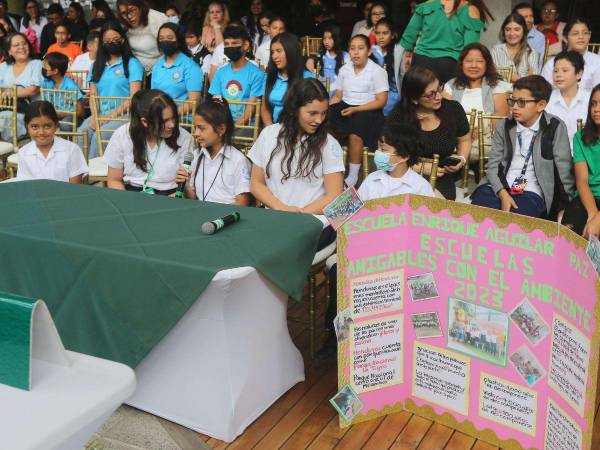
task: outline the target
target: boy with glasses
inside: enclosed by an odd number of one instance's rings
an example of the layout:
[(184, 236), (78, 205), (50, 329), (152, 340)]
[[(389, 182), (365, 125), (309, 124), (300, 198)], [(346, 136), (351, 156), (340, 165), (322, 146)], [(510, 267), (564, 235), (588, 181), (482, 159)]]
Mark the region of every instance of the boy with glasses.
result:
[(542, 76), (532, 75), (520, 79), (513, 85), (513, 92), (508, 102), (512, 116), (497, 123), (486, 169), (486, 175), (472, 195), (472, 204), (528, 216), (554, 219), (573, 197), (575, 192), (575, 184), (572, 159), (566, 125), (559, 119), (544, 111), (548, 103), (552, 90), (551, 86)]

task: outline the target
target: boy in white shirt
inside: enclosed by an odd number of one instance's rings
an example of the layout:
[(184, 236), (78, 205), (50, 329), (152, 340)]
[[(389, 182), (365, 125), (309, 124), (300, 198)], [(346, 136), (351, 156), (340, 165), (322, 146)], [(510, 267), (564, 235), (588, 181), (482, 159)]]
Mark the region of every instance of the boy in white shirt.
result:
[(76, 57), (72, 63), (69, 68), (70, 71), (84, 71), (89, 72), (93, 63), (96, 58), (99, 42), (100, 36), (98, 32), (91, 31), (87, 36), (87, 47), (88, 51)]

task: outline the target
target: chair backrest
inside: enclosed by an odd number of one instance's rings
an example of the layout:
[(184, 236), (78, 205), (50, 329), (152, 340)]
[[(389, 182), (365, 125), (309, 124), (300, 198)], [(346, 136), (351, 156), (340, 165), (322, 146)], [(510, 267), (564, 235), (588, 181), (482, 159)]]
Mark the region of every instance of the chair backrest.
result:
[(109, 141), (115, 129), (106, 127), (106, 124), (110, 122), (121, 122), (124, 124), (129, 122), (130, 101), (130, 97), (104, 96), (96, 96), (92, 95), (90, 98), (90, 107), (92, 112), (92, 116), (96, 129), (96, 137), (98, 144), (99, 157), (103, 155), (104, 147)]
[(497, 66), (496, 69), (498, 74), (502, 79), (503, 80), (508, 83), (512, 83), (513, 67), (514, 66)]
[(305, 36), (301, 38), (302, 46), (302, 51), (304, 56), (309, 56), (313, 55), (318, 54), (322, 44), (322, 37), (317, 37)]
[(83, 51), (83, 40), (78, 40), (80, 41), (70, 41), (75, 44), (81, 48)]
[(233, 138), (233, 144), (239, 149), (245, 153), (247, 152), (256, 140), (259, 134), (261, 126), (260, 121), (261, 115), (260, 117), (261, 100), (257, 100), (253, 102), (247, 101), (241, 101), (229, 100), (228, 103), (231, 109), (232, 114), (234, 118), (240, 114), (244, 114), (245, 108), (252, 108), (252, 112), (250, 116), (250, 120), (244, 125), (236, 125), (235, 127), (236, 131)]
[(600, 42), (596, 43), (589, 43), (588, 46), (588, 51), (595, 53), (600, 53)]
[(89, 148), (88, 135), (87, 131), (78, 132), (76, 131), (71, 132), (69, 131), (64, 131), (58, 130), (55, 135), (61, 137), (67, 140), (70, 140), (76, 144), (78, 144), (80, 137), (83, 143), (82, 149), (86, 162), (89, 160)]
[[(477, 118), (478, 113), (476, 109), (472, 109), (470, 113), (467, 115), (469, 122), (469, 134), (472, 140), (476, 138), (474, 135), (475, 126)], [(463, 169), (463, 189), (467, 190), (468, 186), (469, 164), (469, 160), (470, 154), (468, 154), (466, 162)]]
[[(486, 148), (490, 148), (492, 145), (492, 139), (494, 126), (496, 120), (501, 120), (507, 117), (503, 116), (491, 114), (487, 114), (482, 111), (478, 111), (478, 144), (479, 156), (478, 167), (480, 180), (485, 175), (485, 162), (487, 158), (486, 153)], [(488, 132), (486, 132), (486, 120), (488, 125)]]
[(208, 74), (204, 73), (203, 80), (203, 87), (201, 97), (201, 101), (204, 102), (207, 100), (209, 87), (210, 82), (209, 81)]
[(60, 121), (60, 124), (69, 127), (70, 131), (76, 132), (77, 128), (77, 95), (79, 93), (75, 90), (71, 90), (49, 89), (41, 88), (40, 93), (41, 99), (52, 103), (59, 116), (63, 116)]
[(425, 164), (431, 164), (431, 168), (429, 177), (429, 181), (431, 186), (433, 190), (435, 190), (437, 179), (437, 171), (439, 164), (439, 154), (434, 154), (432, 158), (419, 157), (418, 162), (419, 166), (417, 171), (420, 175), (424, 175)]
[(15, 85), (10, 87), (0, 87), (0, 110), (4, 112), (6, 121), (0, 121), (0, 133), (4, 130), (11, 130), (12, 136), (13, 151), (17, 151), (18, 145), (17, 118), (17, 89)]
[(81, 70), (70, 70), (65, 75), (69, 77), (74, 80), (74, 81), (84, 93), (89, 92), (89, 88), (88, 79), (89, 72)]
[(174, 99), (174, 101), (177, 106), (178, 110), (179, 126), (183, 128), (187, 131), (191, 133), (193, 132), (193, 118), (194, 112), (196, 108), (196, 100), (184, 100)]
[(578, 119), (577, 120), (577, 130), (580, 131), (583, 129), (584, 125), (584, 120), (580, 118)]
[(548, 38), (545, 39), (545, 44), (542, 62), (542, 67), (545, 65), (549, 57), (549, 51), (550, 43)]

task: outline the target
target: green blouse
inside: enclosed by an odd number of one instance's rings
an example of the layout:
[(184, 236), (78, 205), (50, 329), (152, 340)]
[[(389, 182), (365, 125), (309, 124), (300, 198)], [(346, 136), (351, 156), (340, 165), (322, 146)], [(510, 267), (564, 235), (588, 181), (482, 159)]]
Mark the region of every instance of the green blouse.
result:
[(582, 131), (578, 131), (575, 135), (573, 141), (573, 157), (574, 163), (585, 162), (588, 167), (588, 183), (592, 193), (595, 198), (600, 198), (600, 140), (597, 140), (593, 145), (589, 146), (584, 143), (582, 137)]
[(418, 5), (400, 41), (400, 46), (409, 51), (413, 51), (417, 54), (433, 58), (450, 57), (457, 60), (463, 48), (468, 44), (480, 41), (480, 32), (486, 28), (482, 20), (469, 17), (469, 3), (457, 9), (456, 13), (448, 17), (440, 0), (432, 0)]

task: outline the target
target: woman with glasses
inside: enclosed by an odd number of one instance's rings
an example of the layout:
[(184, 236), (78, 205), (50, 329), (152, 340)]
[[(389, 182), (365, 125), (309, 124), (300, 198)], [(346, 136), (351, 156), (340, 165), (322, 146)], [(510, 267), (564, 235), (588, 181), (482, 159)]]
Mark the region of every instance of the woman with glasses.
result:
[[(31, 44), (23, 33), (12, 33), (3, 41), (4, 45), (5, 62), (0, 65), (0, 86), (17, 86), (17, 103), (18, 109), (16, 129), (18, 137), (24, 136), (26, 132), (24, 121), (24, 114), (28, 101), (39, 99), (39, 88), (41, 80), (42, 61), (33, 58), (33, 50)], [(3, 140), (10, 141), (14, 135), (9, 127), (11, 111), (1, 111), (0, 116), (0, 128)]]
[(485, 27), (488, 17), (493, 18), (485, 4), (482, 0), (431, 0), (418, 5), (400, 41), (400, 45), (406, 50), (404, 64), (405, 71), (411, 60), (413, 65), (421, 65), (434, 71), (442, 83), (455, 76), (458, 57), (463, 48), (470, 43), (479, 41), (481, 32)]
[[(455, 200), (456, 196), (455, 180), (458, 174), (466, 163), (468, 157), (471, 150), (471, 142), (469, 124), (462, 106), (454, 100), (447, 100), (442, 97), (444, 86), (432, 70), (421, 66), (411, 68), (404, 76), (401, 89), (401, 98), (386, 120), (414, 126), (418, 131), (422, 147), (421, 157), (432, 158), (434, 154), (438, 154), (440, 158), (440, 164), (437, 170), (437, 181), (436, 188), (446, 199)], [(430, 177), (431, 165), (426, 163), (423, 172), (424, 176)]]
[(157, 45), (158, 33), (160, 26), (169, 21), (168, 17), (164, 14), (153, 9), (150, 9), (148, 4), (143, 0), (117, 0), (117, 14), (120, 21), (127, 30), (127, 38), (133, 54), (141, 63), (146, 73), (150, 73), (154, 65), (162, 55)]
[[(566, 50), (573, 50), (581, 54), (584, 59), (584, 71), (580, 83), (581, 87), (591, 90), (596, 84), (600, 83), (600, 55), (588, 51), (588, 46), (590, 42), (591, 32), (588, 23), (584, 19), (576, 18), (567, 23), (564, 30), (564, 35), (566, 38)], [(544, 66), (542, 72), (542, 76), (549, 82), (554, 85), (553, 75), (554, 63), (554, 58), (550, 58)]]
[(520, 14), (513, 13), (506, 17), (501, 27), (500, 36), (500, 42), (491, 48), (491, 54), (496, 67), (513, 67), (512, 83), (523, 77), (530, 75), (539, 74), (542, 57), (537, 51), (531, 49), (527, 41), (527, 26), (525, 20)]
[(386, 18), (387, 14), (387, 9), (386, 5), (382, 3), (377, 2), (372, 4), (369, 10), (365, 25), (358, 29), (358, 32), (355, 34), (362, 34), (368, 37), (371, 45), (374, 45), (376, 41), (374, 31), (376, 25), (381, 19)]
[(40, 47), (42, 30), (47, 23), (47, 18), (41, 15), (39, 5), (36, 0), (26, 0), (25, 5), (25, 13), (20, 23), (19, 31), (27, 36), (33, 47), (35, 52), (39, 52)]
[[(133, 56), (124, 29), (115, 21), (108, 21), (102, 28), (100, 39), (100, 46), (98, 50), (96, 59), (93, 64), (88, 78), (91, 96), (112, 97), (130, 97), (142, 88), (143, 68), (140, 62)], [(126, 105), (115, 101), (104, 101), (97, 104), (102, 109), (99, 114), (103, 130), (113, 130), (119, 127), (123, 122), (112, 120), (126, 114)], [(98, 153), (98, 143), (95, 135), (96, 131), (96, 121), (91, 117), (83, 122), (78, 131), (88, 131), (89, 153), (90, 158), (96, 157)], [(101, 137), (108, 139), (107, 133)]]
[(536, 26), (537, 30), (543, 33), (545, 38), (548, 43), (548, 55), (553, 56), (562, 51), (565, 22), (559, 22), (559, 17), (558, 6), (555, 0), (544, 1), (540, 10), (540, 14), (541, 22)]

